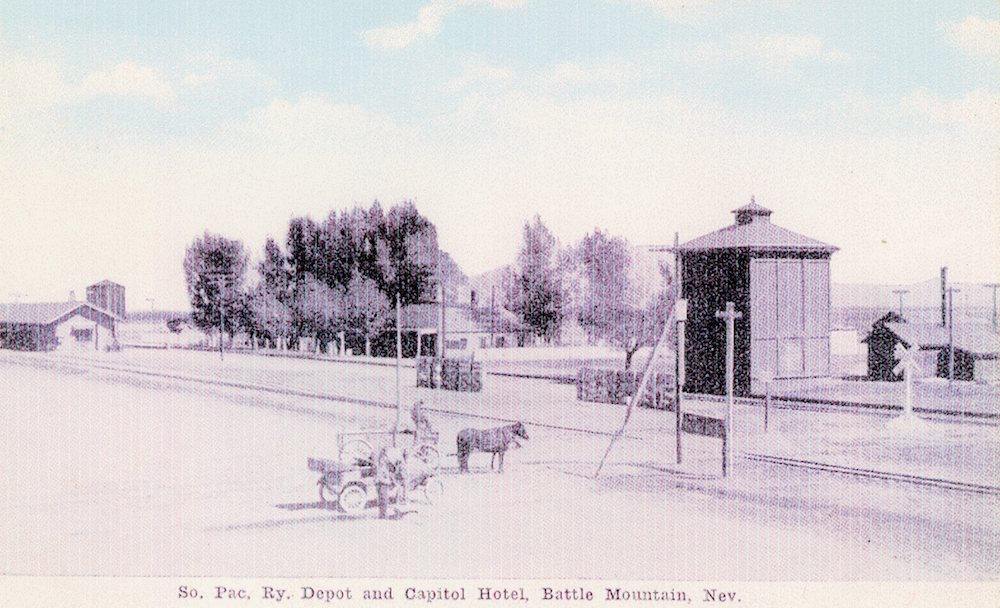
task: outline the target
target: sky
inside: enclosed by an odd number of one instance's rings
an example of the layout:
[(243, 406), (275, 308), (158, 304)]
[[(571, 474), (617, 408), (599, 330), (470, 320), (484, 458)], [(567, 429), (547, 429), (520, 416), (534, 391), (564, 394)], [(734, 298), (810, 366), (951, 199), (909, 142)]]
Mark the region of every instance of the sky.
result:
[(639, 245), (670, 244), (676, 231), (683, 242), (733, 222), (730, 211), (755, 197), (781, 226), (841, 247), (832, 259), (833, 282), (904, 284), (934, 278), (945, 264), (956, 282), (1000, 281), (1000, 5), (993, 0), (885, 2), (654, 0), (467, 0), (267, 2), (2, 1), (0, 17), (0, 302), (61, 300), (106, 277), (127, 286), (129, 309), (187, 309), (182, 263), (186, 245), (206, 230), (241, 239), (257, 259), (268, 235), (283, 242), (289, 218), (306, 214), (321, 220), (333, 209), (411, 199), (438, 227), (440, 243), (471, 276), (515, 260), (523, 223), (537, 213), (564, 245), (599, 227)]

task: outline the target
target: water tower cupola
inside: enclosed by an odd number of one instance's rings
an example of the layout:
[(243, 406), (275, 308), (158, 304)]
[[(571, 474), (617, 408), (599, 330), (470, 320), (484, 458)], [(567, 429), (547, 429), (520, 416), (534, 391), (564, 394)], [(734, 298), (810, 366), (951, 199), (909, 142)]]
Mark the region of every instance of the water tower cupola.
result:
[(732, 211), (736, 215), (735, 225), (744, 225), (752, 223), (756, 221), (765, 222), (770, 222), (770, 217), (772, 211), (756, 203), (753, 195), (749, 203)]

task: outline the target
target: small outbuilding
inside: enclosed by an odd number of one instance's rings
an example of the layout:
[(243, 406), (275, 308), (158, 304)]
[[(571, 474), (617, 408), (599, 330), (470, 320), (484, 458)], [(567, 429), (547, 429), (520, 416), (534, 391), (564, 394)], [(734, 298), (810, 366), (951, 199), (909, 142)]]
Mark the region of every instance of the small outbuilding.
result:
[(788, 230), (771, 222), (772, 211), (758, 204), (752, 197), (750, 203), (734, 210), (735, 220), (732, 225), (683, 243), (676, 248), (680, 270), (682, 294), (688, 301), (688, 318), (686, 332), (686, 391), (720, 395), (725, 393), (726, 328), (724, 322), (714, 316), (731, 300), (743, 317), (735, 323), (735, 367), (734, 392), (744, 397), (751, 393), (751, 380), (767, 375), (776, 378), (824, 377), (830, 375), (830, 258), (836, 247)]
[(69, 350), (96, 350), (117, 345), (117, 327), (121, 320), (117, 315), (88, 303), (71, 301), (50, 303), (22, 303), (0, 304), (0, 348), (36, 351)]
[[(405, 359), (420, 356), (440, 356), (440, 338), (443, 320), (445, 340), (445, 353), (449, 356), (469, 356), (477, 350), (518, 346), (523, 342), (523, 332), (521, 324), (515, 315), (502, 308), (491, 309), (468, 305), (449, 305), (443, 308), (436, 303), (406, 305), (401, 311), (401, 338), (402, 354)], [(372, 356), (395, 357), (394, 314), (388, 329), (371, 341), (370, 349)], [(349, 337), (347, 346), (359, 352), (363, 352), (363, 340), (353, 340)]]
[[(907, 323), (895, 313), (889, 313), (874, 323), (871, 331), (865, 340), (868, 344), (869, 378), (875, 380), (894, 381), (903, 379), (891, 371), (897, 363), (894, 352), (896, 344), (901, 344), (908, 348), (914, 347), (918, 348), (918, 362), (922, 368), (924, 376), (935, 375), (942, 378), (948, 378), (950, 374), (949, 328), (936, 323)], [(1000, 360), (1000, 335), (989, 323), (964, 323), (955, 325), (951, 335), (951, 342), (954, 346), (954, 379), (964, 381), (978, 381), (996, 384), (998, 380), (998, 364)]]

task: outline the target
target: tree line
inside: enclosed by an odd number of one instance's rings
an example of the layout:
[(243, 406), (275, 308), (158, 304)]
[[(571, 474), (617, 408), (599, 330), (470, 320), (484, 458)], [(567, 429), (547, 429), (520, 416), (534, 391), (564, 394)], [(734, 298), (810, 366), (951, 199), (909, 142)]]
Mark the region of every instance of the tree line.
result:
[[(248, 281), (250, 258), (242, 242), (207, 232), (189, 244), (183, 264), (194, 325), (205, 332), (245, 333), (254, 346), (294, 350), (303, 338), (312, 338), (316, 349), (324, 353), (341, 332), (363, 341), (368, 355), (373, 338), (394, 327), (394, 308), (397, 295), (401, 306), (439, 301), (438, 289), (443, 287), (448, 303), (456, 303), (456, 287), (468, 280), (451, 257), (439, 248), (436, 227), (408, 200), (385, 211), (377, 201), (370, 206), (331, 212), (321, 223), (305, 216), (290, 219), (284, 244), (267, 238), (252, 284)], [(502, 305), (519, 317), (524, 337), (546, 343), (558, 342), (571, 324), (584, 332), (590, 343), (604, 342), (625, 350), (627, 368), (635, 352), (658, 338), (673, 300), (670, 269), (644, 257), (625, 240), (596, 228), (574, 245), (562, 246), (538, 216), (523, 225), (521, 246), (515, 263), (500, 271)]]
[(367, 344), (390, 326), (397, 296), (401, 306), (437, 300), (436, 288), (465, 280), (460, 270), (448, 254), (439, 249), (435, 226), (409, 201), (395, 205), (386, 212), (377, 201), (367, 208), (359, 206), (341, 212), (333, 211), (320, 223), (307, 216), (290, 219), (284, 246), (269, 237), (265, 244), (262, 258), (257, 265), (257, 283), (248, 286), (249, 256), (242, 242), (207, 232), (188, 245), (183, 265), (194, 326), (206, 332), (245, 333), (254, 346), (284, 349), (296, 349), (302, 338), (313, 338), (317, 349), (324, 353), (342, 331), (364, 339)]

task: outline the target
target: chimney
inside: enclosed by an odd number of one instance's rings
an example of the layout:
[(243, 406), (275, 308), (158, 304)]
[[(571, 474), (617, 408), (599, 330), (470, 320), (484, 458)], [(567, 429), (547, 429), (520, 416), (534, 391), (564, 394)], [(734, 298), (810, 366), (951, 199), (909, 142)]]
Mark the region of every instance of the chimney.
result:
[(74, 290), (70, 290), (69, 293), (69, 302), (76, 302), (76, 295)]

